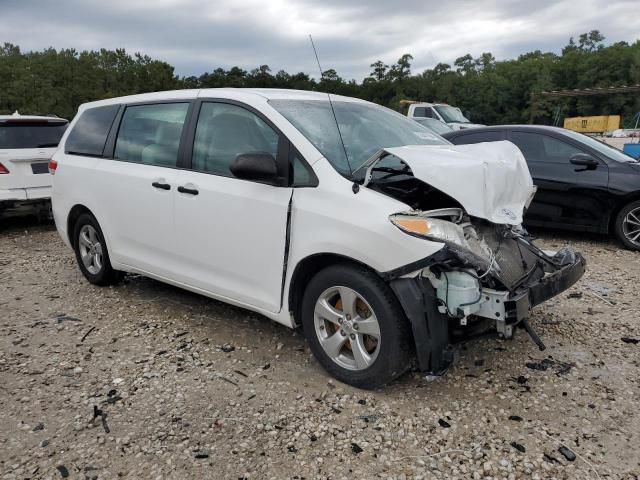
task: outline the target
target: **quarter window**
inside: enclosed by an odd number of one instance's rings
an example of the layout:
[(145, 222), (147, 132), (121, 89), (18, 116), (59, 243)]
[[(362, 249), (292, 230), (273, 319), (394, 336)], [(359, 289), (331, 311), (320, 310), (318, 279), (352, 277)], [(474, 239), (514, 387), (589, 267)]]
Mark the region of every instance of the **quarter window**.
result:
[(77, 120), (65, 143), (65, 153), (92, 156), (102, 156), (109, 131), (117, 113), (120, 107), (119, 105), (107, 105), (107, 106), (91, 108), (84, 111)]
[(527, 132), (522, 132), (514, 131), (511, 135), (511, 140), (521, 151), (527, 161), (543, 162), (548, 163), (563, 163), (568, 164), (572, 155), (585, 152), (570, 144), (546, 135)]
[(193, 150), (192, 163), (192, 170), (212, 173), (225, 176), (233, 176), (229, 167), (238, 155), (253, 153), (267, 153), (277, 158), (279, 135), (257, 115), (244, 108), (232, 104), (207, 102), (202, 104), (196, 128)]
[(176, 167), (181, 135), (189, 104), (185, 103), (169, 103), (132, 106), (127, 107), (124, 113), (116, 142), (114, 154), (115, 159), (138, 163), (169, 167)]

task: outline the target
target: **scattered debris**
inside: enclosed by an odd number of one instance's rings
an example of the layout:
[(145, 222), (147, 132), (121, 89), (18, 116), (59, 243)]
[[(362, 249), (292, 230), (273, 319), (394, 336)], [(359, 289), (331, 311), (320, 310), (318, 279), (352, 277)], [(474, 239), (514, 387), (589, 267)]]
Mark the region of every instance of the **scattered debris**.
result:
[(439, 419), (438, 422), (441, 427), (446, 428), (450, 428), (451, 426), (448, 422), (442, 419)]
[(623, 337), (621, 339), (624, 343), (631, 344), (635, 344), (633, 345), (640, 343), (640, 339), (637, 338)]
[(362, 452), (363, 452), (363, 450), (357, 443), (353, 442), (351, 444), (351, 448), (353, 452), (353, 453), (358, 454)]
[(40, 422), (31, 430), (34, 432), (40, 431), (44, 429), (44, 424), (41, 422)]
[(96, 406), (94, 404), (93, 411), (93, 417), (91, 421), (93, 422), (96, 418), (100, 417), (101, 418), (101, 422), (104, 430), (106, 434), (110, 433), (110, 429), (109, 428), (106, 420), (107, 416), (107, 413), (100, 409)]
[(221, 348), (222, 351), (226, 353), (229, 353), (235, 351), (235, 347), (233, 345), (229, 344), (224, 344)]
[(582, 298), (583, 294), (582, 292), (573, 292), (569, 294), (568, 293), (567, 298), (573, 299), (571, 298)]
[(209, 458), (209, 454), (207, 451), (201, 450), (197, 450), (195, 451), (194, 452), (194, 458), (199, 459), (204, 459)]
[(560, 463), (556, 458), (546, 453), (544, 453), (544, 458), (548, 460), (550, 464), (551, 463)]
[(69, 472), (67, 468), (63, 465), (58, 465), (56, 468), (60, 474), (62, 478), (68, 478), (69, 476)]
[(551, 358), (546, 358), (540, 361), (525, 362), (526, 367), (533, 370), (544, 371), (548, 370), (550, 368), (555, 367), (555, 373), (559, 376), (568, 373), (576, 364), (554, 360)]
[(511, 446), (517, 450), (522, 453), (524, 453), (526, 452), (526, 448), (522, 445), (514, 441), (513, 440), (510, 444)]
[(510, 415), (508, 420), (520, 422), (524, 420), (523, 419), (521, 416), (515, 415)]
[(84, 341), (90, 333), (94, 331), (96, 327), (94, 326), (92, 326), (83, 336), (81, 339), (81, 343), (84, 342)]
[(571, 450), (565, 446), (564, 445), (560, 447), (559, 448), (558, 450), (568, 461), (573, 462), (576, 458), (576, 454)]

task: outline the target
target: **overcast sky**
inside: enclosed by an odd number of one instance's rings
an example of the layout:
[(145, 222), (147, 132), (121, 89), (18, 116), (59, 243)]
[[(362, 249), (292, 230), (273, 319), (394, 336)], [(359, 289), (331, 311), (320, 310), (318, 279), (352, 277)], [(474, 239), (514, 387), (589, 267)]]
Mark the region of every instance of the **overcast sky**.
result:
[(607, 37), (607, 42), (623, 41), (632, 42), (640, 38), (639, 0), (469, 0), (367, 0), (352, 2), (345, 0), (218, 0), (214, 1), (178, 0), (0, 0), (0, 42), (16, 43), (24, 50), (38, 50), (49, 46), (81, 50), (124, 47), (131, 53), (138, 51), (173, 64), (178, 75), (197, 75), (218, 67), (228, 68), (237, 65), (248, 70), (267, 63), (274, 73), (281, 68), (291, 73), (303, 71), (317, 77), (317, 69), (308, 38), (312, 33), (324, 69), (335, 68), (342, 77), (360, 80), (370, 72), (369, 65), (379, 58), (390, 65), (406, 52), (414, 56), (412, 71), (416, 73), (442, 62), (452, 64), (456, 58), (470, 53), (475, 57), (490, 50), (498, 59), (512, 58), (522, 53), (536, 49), (559, 52), (571, 36), (597, 28)]

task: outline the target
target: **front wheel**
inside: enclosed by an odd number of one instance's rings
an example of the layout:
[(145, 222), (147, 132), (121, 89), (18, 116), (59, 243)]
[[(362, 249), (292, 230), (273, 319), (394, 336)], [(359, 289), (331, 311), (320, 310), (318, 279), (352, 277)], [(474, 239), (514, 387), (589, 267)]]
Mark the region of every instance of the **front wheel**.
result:
[(411, 349), (409, 326), (401, 307), (390, 288), (374, 273), (359, 267), (336, 265), (322, 270), (314, 276), (305, 290), (302, 306), (302, 323), (306, 338), (315, 357), (326, 370), (340, 381), (361, 388), (375, 388), (391, 381), (406, 371), (410, 364)]
[(640, 250), (640, 199), (629, 203), (621, 210), (616, 218), (615, 225), (615, 232), (617, 236), (627, 248), (634, 250)]

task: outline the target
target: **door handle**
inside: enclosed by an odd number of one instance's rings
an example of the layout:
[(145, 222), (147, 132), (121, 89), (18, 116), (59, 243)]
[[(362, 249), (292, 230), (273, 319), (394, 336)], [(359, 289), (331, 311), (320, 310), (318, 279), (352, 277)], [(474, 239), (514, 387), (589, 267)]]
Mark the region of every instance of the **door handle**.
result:
[(170, 190), (171, 188), (172, 187), (168, 184), (155, 181), (151, 185), (155, 188), (166, 190)]
[(187, 188), (183, 186), (180, 186), (177, 188), (178, 192), (187, 194), (191, 195), (195, 195), (194, 196), (199, 194), (199, 192), (197, 189)]

